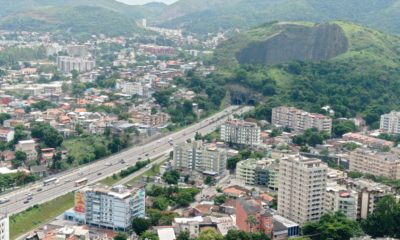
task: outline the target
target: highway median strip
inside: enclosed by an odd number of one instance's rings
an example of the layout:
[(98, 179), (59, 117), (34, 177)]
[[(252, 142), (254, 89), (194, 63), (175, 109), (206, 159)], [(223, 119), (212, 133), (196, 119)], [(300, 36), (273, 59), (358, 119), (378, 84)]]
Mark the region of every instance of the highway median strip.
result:
[(10, 239), (15, 239), (20, 236), (29, 232), (47, 223), (53, 219), (60, 215), (67, 210), (73, 207), (74, 203), (74, 193), (69, 193), (50, 201), (39, 205), (35, 205), (20, 213), (10, 216)]

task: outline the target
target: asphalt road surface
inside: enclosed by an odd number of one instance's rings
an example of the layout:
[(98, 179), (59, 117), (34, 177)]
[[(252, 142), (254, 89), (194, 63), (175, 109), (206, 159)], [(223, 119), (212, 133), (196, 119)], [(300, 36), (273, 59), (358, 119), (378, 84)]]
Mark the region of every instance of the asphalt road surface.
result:
[[(232, 106), (198, 123), (191, 125), (184, 129), (154, 141), (141, 146), (136, 146), (104, 159), (82, 167), (78, 169), (56, 175), (57, 180), (55, 182), (45, 185), (43, 180), (34, 184), (33, 186), (22, 188), (8, 194), (1, 196), (0, 199), (8, 199), (8, 202), (0, 204), (0, 213), (15, 214), (23, 211), (29, 207), (37, 204), (41, 204), (54, 199), (67, 193), (75, 191), (83, 186), (75, 186), (75, 181), (85, 178), (88, 178), (88, 184), (93, 184), (130, 166), (141, 160), (150, 159), (160, 156), (172, 150), (171, 139), (173, 144), (179, 144), (194, 136), (198, 132), (203, 135), (210, 133), (220, 126), (228, 117), (234, 113), (240, 114), (253, 109), (247, 106), (242, 108), (236, 106)], [(120, 162), (123, 159), (125, 163)], [(28, 197), (32, 199), (27, 201)]]

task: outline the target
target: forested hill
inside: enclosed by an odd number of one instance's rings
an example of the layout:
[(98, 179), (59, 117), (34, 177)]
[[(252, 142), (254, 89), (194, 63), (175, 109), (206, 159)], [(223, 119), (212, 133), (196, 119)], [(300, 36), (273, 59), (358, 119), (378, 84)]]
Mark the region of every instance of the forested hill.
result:
[[(238, 35), (220, 45), (215, 54), (214, 63), (219, 64), (222, 69), (212, 76), (213, 80), (225, 85), (231, 90), (236, 101), (247, 101), (246, 96), (250, 95), (263, 104), (257, 107), (256, 117), (266, 119), (270, 117), (271, 107), (284, 104), (297, 106), (310, 111), (323, 112), (322, 107), (328, 105), (336, 111), (336, 117), (353, 117), (357, 115), (363, 116), (369, 124), (376, 125), (380, 115), (393, 109), (398, 109), (400, 105), (400, 38), (359, 25), (341, 21), (336, 21), (322, 25), (300, 22), (269, 23)], [(327, 45), (326, 49), (322, 48), (319, 44)], [(300, 44), (295, 45), (298, 38)]]
[(141, 6), (129, 6), (114, 0), (20, 0), (16, 1), (4, 0), (0, 0), (0, 29), (13, 30), (39, 31), (53, 31), (68, 32), (80, 34), (93, 34), (120, 35), (130, 35), (140, 30), (135, 24), (135, 20), (156, 15), (166, 6), (161, 4), (152, 4)]
[(322, 22), (336, 20), (344, 20), (358, 22), (379, 29), (394, 33), (400, 33), (400, 1), (396, 0), (228, 0), (181, 0), (169, 6), (168, 6), (159, 18), (164, 21), (164, 26), (177, 27), (182, 27), (189, 31), (203, 33), (211, 32), (229, 28), (240, 28), (244, 29), (256, 26), (269, 21), (303, 21)]

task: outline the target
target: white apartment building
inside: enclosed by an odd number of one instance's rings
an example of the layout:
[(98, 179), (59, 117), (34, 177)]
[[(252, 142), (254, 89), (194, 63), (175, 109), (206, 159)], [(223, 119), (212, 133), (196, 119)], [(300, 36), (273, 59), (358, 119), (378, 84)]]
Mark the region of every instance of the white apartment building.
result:
[(87, 49), (87, 46), (85, 45), (72, 44), (67, 46), (67, 51), (68, 55), (76, 57), (84, 57), (88, 55), (89, 53)]
[(382, 115), (380, 121), (380, 131), (384, 133), (393, 134), (400, 134), (400, 112), (392, 111), (392, 112)]
[(0, 240), (8, 240), (10, 239), (9, 224), (9, 216), (7, 215), (2, 215), (4, 214), (0, 215)]
[(258, 185), (267, 186), (274, 190), (278, 189), (277, 182), (279, 167), (278, 163), (275, 160), (271, 159), (255, 160), (257, 159), (248, 159), (237, 163), (236, 172), (236, 179), (241, 181), (247, 185)]
[(33, 140), (22, 140), (18, 142), (19, 143), (15, 146), (15, 150), (25, 152), (27, 156), (27, 161), (33, 161), (37, 160), (38, 155), (36, 149), (36, 142)]
[(120, 186), (108, 187), (96, 185), (98, 186), (87, 187), (75, 193), (75, 213), (80, 216), (83, 222), (89, 225), (121, 231), (125, 231), (130, 229), (133, 218), (145, 218), (145, 191), (144, 187), (134, 188), (129, 189), (121, 185)]
[(292, 107), (280, 106), (282, 107), (277, 107), (272, 109), (272, 118), (271, 123), (276, 126), (287, 127), (291, 129), (296, 132), (302, 132), (306, 130), (311, 128), (315, 128), (320, 131), (324, 131), (331, 135), (332, 125), (332, 118), (328, 117), (321, 114), (309, 113), (305, 111)]
[(337, 212), (339, 211), (346, 215), (348, 219), (356, 220), (357, 218), (358, 200), (358, 196), (357, 192), (349, 190), (342, 186), (335, 184), (331, 184), (333, 185), (328, 186), (325, 193), (324, 209), (325, 213), (332, 212)]
[(204, 173), (209, 173), (213, 174), (224, 175), (226, 171), (227, 154), (226, 150), (220, 149), (213, 146), (205, 146), (202, 142), (194, 141), (195, 142), (187, 143), (183, 144), (174, 146), (173, 167), (176, 169), (186, 169), (192, 171), (198, 171)]
[(60, 56), (58, 57), (57, 58), (57, 69), (62, 72), (65, 73), (69, 73), (74, 70), (78, 71), (79, 72), (87, 72), (95, 68), (95, 61), (90, 59), (75, 57), (64, 56)]
[(7, 128), (0, 128), (0, 142), (7, 143), (14, 140), (14, 134), (15, 134), (14, 130)]
[(373, 151), (367, 148), (361, 148), (350, 152), (349, 157), (349, 170), (364, 173), (371, 174), (377, 176), (383, 176), (392, 179), (400, 179), (400, 159), (398, 155), (394, 153), (388, 152), (379, 152)]
[(259, 126), (255, 123), (247, 122), (242, 120), (238, 120), (232, 119), (234, 120), (228, 120), (221, 126), (220, 135), (221, 139), (227, 143), (231, 143), (236, 144), (252, 146), (258, 146), (261, 142), (260, 138), (261, 130)]
[(324, 212), (324, 198), (327, 182), (327, 165), (321, 162), (321, 160), (303, 157), (298, 155), (292, 155), (280, 159), (279, 165), (278, 188), (278, 214), (301, 225), (308, 221), (318, 221)]

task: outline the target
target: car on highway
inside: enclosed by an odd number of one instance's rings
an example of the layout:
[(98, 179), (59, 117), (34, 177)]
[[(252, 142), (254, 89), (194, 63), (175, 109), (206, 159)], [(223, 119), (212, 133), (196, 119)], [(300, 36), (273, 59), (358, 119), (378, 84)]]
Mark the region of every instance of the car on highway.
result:
[(37, 191), (38, 192), (42, 191), (43, 189), (42, 188), (38, 188)]
[(120, 162), (122, 164), (126, 163), (127, 162), (123, 159), (121, 159)]
[(100, 172), (97, 173), (98, 177), (99, 176), (103, 174)]
[(29, 200), (27, 199), (26, 200), (25, 199), (23, 203), (25, 204), (28, 204), (29, 202)]
[(69, 179), (67, 179), (66, 178), (65, 183), (71, 182), (73, 180)]
[(146, 157), (149, 156), (149, 153), (146, 153), (145, 155)]
[(112, 163), (111, 162), (107, 162), (106, 161), (105, 166), (112, 166)]
[(143, 158), (139, 157), (138, 160), (141, 160)]
[(0, 204), (3, 204), (10, 201), (10, 199), (6, 198), (2, 198), (4, 199), (0, 199)]

